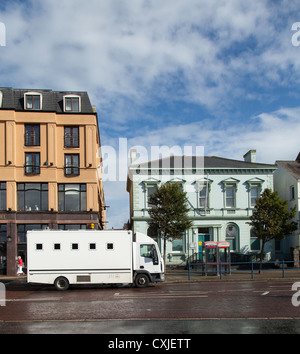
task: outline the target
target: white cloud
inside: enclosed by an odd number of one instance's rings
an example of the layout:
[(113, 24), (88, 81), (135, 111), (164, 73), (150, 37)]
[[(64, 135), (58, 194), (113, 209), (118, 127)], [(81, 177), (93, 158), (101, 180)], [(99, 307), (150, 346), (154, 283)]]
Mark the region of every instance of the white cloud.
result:
[[(99, 96), (99, 106), (107, 104), (113, 109), (115, 97), (126, 96), (138, 104), (146, 102), (153, 97), (171, 97), (205, 105), (212, 109), (216, 109), (216, 105), (223, 106), (229, 90), (239, 95), (243, 87), (239, 77), (250, 73), (259, 80), (263, 69), (270, 83), (280, 79), (279, 71), (289, 63), (299, 66), (296, 55), (289, 56), (293, 49), (290, 43), (290, 22), (287, 29), (276, 28), (278, 21), (274, 15), (274, 11), (281, 11), (281, 6), (270, 5), (268, 1), (256, 2), (199, 0), (165, 0), (160, 2), (148, 0), (90, 0), (86, 3), (79, 0), (32, 0), (27, 2), (11, 3), (7, 12), (0, 13), (0, 19), (7, 24), (7, 49), (1, 52), (1, 66), (14, 68), (13, 72), (2, 72), (2, 81), (15, 81), (18, 86), (47, 87), (61, 89), (86, 89), (92, 94)], [(253, 38), (253, 48), (248, 47), (249, 38)], [(224, 55), (228, 50), (232, 51), (231, 55)], [(245, 53), (235, 57), (235, 53)]]
[[(300, 128), (300, 108), (283, 109), (289, 104), (281, 103), (268, 111), (261, 108), (263, 113), (252, 119), (246, 113), (242, 121), (238, 123), (229, 118), (239, 101), (261, 102), (273, 95), (273, 87), (277, 88), (276, 97), (280, 97), (282, 88), (288, 87), (288, 96), (297, 91), (300, 80), (299, 48), (291, 46), (291, 25), (298, 20), (299, 4), (297, 0), (268, 1), (212, 0), (87, 0), (39, 0), (13, 1), (6, 2), (5, 10), (0, 10), (0, 21), (6, 25), (6, 47), (0, 48), (0, 68), (1, 86), (36, 88), (48, 88), (60, 90), (88, 90), (92, 103), (98, 105), (100, 130), (102, 143), (116, 145), (116, 134), (130, 135), (129, 146), (138, 145), (149, 147), (153, 145), (204, 145), (206, 154), (239, 159), (249, 149), (256, 148), (258, 161), (272, 163), (277, 159), (293, 159), (298, 151), (298, 139)], [(144, 108), (155, 107), (161, 101), (169, 103), (176, 101), (190, 103), (207, 108), (209, 113), (192, 121), (187, 113), (186, 120), (151, 112)], [(108, 187), (107, 194), (112, 201), (124, 200), (120, 185), (118, 188)], [(111, 210), (113, 217), (117, 218), (116, 212)], [(141, 119), (140, 127), (136, 124)]]

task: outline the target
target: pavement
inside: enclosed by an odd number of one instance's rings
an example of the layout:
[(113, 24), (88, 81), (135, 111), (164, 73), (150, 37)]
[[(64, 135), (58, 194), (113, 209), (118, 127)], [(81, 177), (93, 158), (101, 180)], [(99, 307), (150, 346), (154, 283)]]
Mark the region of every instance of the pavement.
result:
[[(212, 274), (205, 275), (200, 272), (193, 270), (189, 274), (188, 270), (184, 269), (167, 269), (167, 272), (165, 274), (165, 283), (193, 282), (230, 282), (259, 280), (263, 281), (274, 280), (285, 280), (300, 281), (300, 268), (288, 268), (283, 270), (281, 269), (274, 269), (262, 270), (259, 274), (258, 270), (253, 271), (253, 273), (249, 270), (232, 270), (230, 274), (224, 273), (220, 275)], [(0, 275), (0, 282), (6, 283), (18, 279), (26, 279), (26, 275), (16, 276), (12, 276)]]
[(283, 269), (274, 269), (262, 270), (259, 274), (258, 270), (253, 271), (253, 273), (249, 270), (232, 270), (230, 274), (226, 273), (216, 275), (211, 273), (206, 275), (201, 272), (193, 271), (189, 274), (188, 270), (175, 270), (177, 269), (167, 270), (165, 277), (165, 282), (171, 283), (174, 282), (185, 282), (189, 281), (194, 282), (206, 282), (213, 281), (224, 282), (245, 281), (260, 280), (264, 281), (271, 280), (287, 280), (300, 281), (300, 268), (297, 269), (293, 268), (281, 270)]

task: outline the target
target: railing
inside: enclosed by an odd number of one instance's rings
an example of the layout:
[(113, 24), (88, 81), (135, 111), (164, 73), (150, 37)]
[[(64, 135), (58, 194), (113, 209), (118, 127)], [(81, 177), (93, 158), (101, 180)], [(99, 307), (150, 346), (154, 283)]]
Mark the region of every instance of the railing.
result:
[[(234, 262), (230, 264), (230, 267), (228, 267), (228, 263), (220, 262), (217, 267), (217, 263), (210, 264), (210, 268), (215, 268), (212, 270), (205, 270), (205, 264), (200, 262), (192, 263), (194, 262), (188, 263), (188, 279), (191, 280), (191, 274), (197, 273), (205, 276), (213, 274), (217, 276), (221, 279), (224, 275), (229, 274), (248, 273), (253, 280), (255, 274), (258, 274), (268, 271), (269, 272), (281, 272), (281, 277), (285, 278), (287, 272), (292, 270), (297, 271), (300, 271), (300, 264), (300, 262), (293, 261), (289, 261), (281, 260), (282, 261), (262, 262)], [(297, 277), (300, 276), (300, 272), (299, 272), (299, 276), (297, 273)], [(298, 264), (298, 267), (294, 266)]]

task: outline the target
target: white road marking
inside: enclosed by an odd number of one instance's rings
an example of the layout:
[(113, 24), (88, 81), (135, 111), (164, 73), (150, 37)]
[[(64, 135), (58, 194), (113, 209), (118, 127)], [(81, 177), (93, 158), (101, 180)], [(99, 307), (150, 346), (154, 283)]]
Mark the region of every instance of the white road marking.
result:
[(49, 298), (39, 298), (23, 299), (6, 299), (6, 302), (35, 302), (52, 301), (60, 301), (61, 299), (61, 297), (53, 297)]

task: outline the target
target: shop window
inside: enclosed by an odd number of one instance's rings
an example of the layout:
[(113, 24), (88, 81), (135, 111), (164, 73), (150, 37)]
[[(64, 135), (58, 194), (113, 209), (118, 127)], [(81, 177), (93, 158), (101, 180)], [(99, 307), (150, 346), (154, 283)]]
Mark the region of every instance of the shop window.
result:
[(17, 183), (17, 188), (18, 210), (21, 211), (48, 211), (48, 183)]
[(86, 184), (58, 184), (58, 203), (59, 211), (86, 211), (87, 205)]

